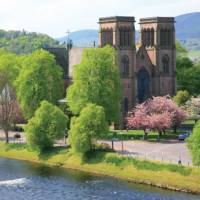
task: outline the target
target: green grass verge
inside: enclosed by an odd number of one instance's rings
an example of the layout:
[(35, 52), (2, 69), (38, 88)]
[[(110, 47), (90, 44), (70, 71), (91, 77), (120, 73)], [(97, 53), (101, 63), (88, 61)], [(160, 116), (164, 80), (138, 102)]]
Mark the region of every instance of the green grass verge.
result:
[(200, 193), (200, 170), (197, 168), (191, 168), (170, 164), (164, 164), (157, 162), (152, 162), (144, 160), (139, 160), (119, 155), (115, 153), (109, 152), (95, 152), (88, 154), (84, 160), (70, 152), (68, 149), (59, 147), (55, 148), (51, 151), (47, 152), (42, 155), (38, 155), (38, 153), (27, 150), (26, 145), (18, 144), (13, 144), (5, 145), (4, 143), (0, 143), (0, 157), (10, 158), (35, 162), (43, 163), (56, 166), (61, 166), (65, 168), (74, 169), (84, 171), (98, 175), (105, 175), (139, 183), (143, 183), (157, 186), (170, 189), (187, 190), (196, 193)]

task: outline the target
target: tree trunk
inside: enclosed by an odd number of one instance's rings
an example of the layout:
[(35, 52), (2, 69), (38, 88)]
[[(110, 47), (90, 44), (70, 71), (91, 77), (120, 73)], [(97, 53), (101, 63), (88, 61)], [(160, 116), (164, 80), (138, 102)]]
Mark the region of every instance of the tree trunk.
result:
[(5, 134), (6, 143), (9, 143), (9, 137), (8, 130), (4, 130)]
[(144, 140), (147, 140), (148, 136), (148, 133), (146, 132), (146, 128), (144, 131)]

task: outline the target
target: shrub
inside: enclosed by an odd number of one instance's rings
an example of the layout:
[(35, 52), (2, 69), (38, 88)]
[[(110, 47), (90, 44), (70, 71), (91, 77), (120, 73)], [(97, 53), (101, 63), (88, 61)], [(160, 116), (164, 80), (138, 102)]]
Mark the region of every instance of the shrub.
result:
[(59, 139), (63, 137), (67, 126), (68, 118), (59, 108), (46, 101), (42, 101), (41, 105), (36, 111), (34, 117), (31, 118), (28, 123), (25, 127), (26, 137), (28, 145), (31, 149), (35, 150), (44, 151), (49, 148), (53, 147), (54, 141), (55, 139)]
[(84, 154), (89, 151), (92, 150), (92, 144), (95, 140), (95, 139), (108, 132), (108, 124), (106, 123), (104, 109), (103, 107), (95, 105), (96, 104), (88, 104), (81, 112), (79, 117), (75, 118), (72, 119), (71, 124), (71, 129), (69, 133), (69, 139), (73, 150), (78, 153)]
[(184, 90), (183, 91), (181, 90), (177, 92), (176, 96), (174, 96), (173, 100), (178, 104), (176, 105), (181, 106), (185, 104), (187, 100), (188, 101), (190, 98), (190, 93), (189, 95), (188, 91)]
[(200, 165), (200, 119), (195, 126), (193, 130), (193, 132), (191, 136), (189, 137), (187, 141), (188, 141), (188, 146), (190, 150), (192, 155), (193, 163), (196, 165)]

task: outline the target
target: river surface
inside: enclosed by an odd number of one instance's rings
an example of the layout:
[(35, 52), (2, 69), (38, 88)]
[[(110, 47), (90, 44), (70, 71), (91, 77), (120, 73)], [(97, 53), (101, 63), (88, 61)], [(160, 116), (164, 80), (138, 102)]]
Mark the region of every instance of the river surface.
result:
[(110, 178), (93, 176), (86, 173), (49, 167), (42, 165), (8, 159), (0, 158), (0, 200), (94, 200), (164, 200), (199, 200), (200, 196), (190, 195), (189, 194), (167, 191), (148, 186), (139, 185), (117, 180)]

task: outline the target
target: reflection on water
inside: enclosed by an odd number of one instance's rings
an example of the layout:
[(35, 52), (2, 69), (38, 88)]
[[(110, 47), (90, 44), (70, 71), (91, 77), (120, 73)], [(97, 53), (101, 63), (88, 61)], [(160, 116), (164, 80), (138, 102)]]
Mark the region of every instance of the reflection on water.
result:
[(61, 169), (35, 164), (25, 162), (6, 159), (0, 159), (0, 200), (74, 200), (148, 200), (199, 200), (200, 197), (182, 193), (177, 193), (141, 185), (127, 183), (127, 182), (116, 180), (111, 178), (97, 177), (85, 173), (74, 171)]

